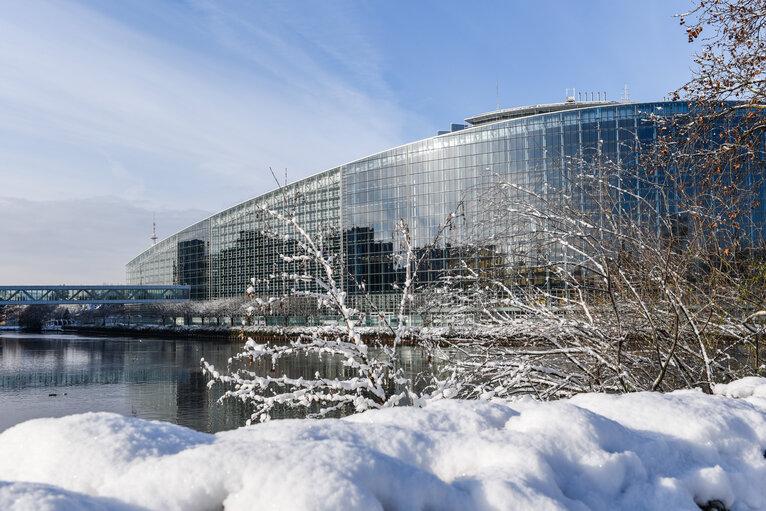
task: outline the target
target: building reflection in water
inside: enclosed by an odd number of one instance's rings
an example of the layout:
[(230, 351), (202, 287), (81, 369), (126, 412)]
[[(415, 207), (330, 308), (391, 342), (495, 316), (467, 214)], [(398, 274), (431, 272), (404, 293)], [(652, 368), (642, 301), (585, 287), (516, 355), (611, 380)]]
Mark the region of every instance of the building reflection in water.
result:
[(199, 365), (201, 356), (222, 367), (230, 357), (239, 350), (240, 345), (217, 341), (207, 341), (85, 337), (58, 334), (2, 334), (0, 338), (0, 407), (3, 411), (0, 421), (0, 430), (33, 417), (59, 416), (90, 411), (113, 411), (142, 418), (172, 422), (201, 431), (212, 432), (241, 426), (247, 414), (240, 403), (231, 402), (220, 408), (216, 403), (217, 395), (211, 395)]
[[(205, 432), (215, 432), (243, 426), (250, 414), (249, 408), (237, 400), (228, 400), (221, 405), (217, 401), (224, 390), (217, 386), (210, 390), (200, 367), (200, 358), (204, 358), (220, 368), (225, 368), (230, 357), (241, 350), (241, 344), (211, 340), (174, 340), (127, 338), (89, 337), (61, 334), (0, 334), (0, 431), (26, 420), (41, 417), (55, 417), (92, 411), (108, 411), (145, 419), (166, 421)], [(318, 357), (312, 354), (279, 361), (274, 371), (292, 377), (311, 378), (319, 370), (328, 377), (348, 377), (350, 369), (343, 365), (343, 359), (329, 356)], [(424, 357), (418, 348), (402, 347), (400, 357), (406, 376), (413, 377), (424, 369)], [(252, 369), (264, 375), (272, 369), (262, 364)], [(284, 410), (285, 416), (293, 416), (290, 411)]]

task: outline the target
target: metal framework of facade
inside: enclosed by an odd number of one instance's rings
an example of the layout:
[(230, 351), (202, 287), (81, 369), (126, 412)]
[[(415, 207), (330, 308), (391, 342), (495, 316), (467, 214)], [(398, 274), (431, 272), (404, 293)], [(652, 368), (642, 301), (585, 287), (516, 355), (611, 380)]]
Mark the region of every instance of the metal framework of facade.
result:
[(171, 286), (0, 286), (0, 305), (66, 304), (110, 304), (177, 302), (184, 302), (190, 300), (190, 286), (180, 285)]

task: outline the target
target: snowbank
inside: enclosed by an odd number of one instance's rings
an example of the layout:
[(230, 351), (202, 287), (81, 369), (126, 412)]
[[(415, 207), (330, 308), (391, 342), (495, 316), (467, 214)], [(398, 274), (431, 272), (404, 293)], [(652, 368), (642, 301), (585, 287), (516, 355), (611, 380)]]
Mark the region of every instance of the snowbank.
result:
[(0, 509), (22, 510), (117, 509), (212, 510), (284, 509), (289, 510), (485, 510), (506, 509), (563, 510), (668, 509), (698, 511), (702, 505), (735, 510), (766, 509), (766, 380), (746, 380), (716, 389), (720, 394), (746, 396), (740, 399), (689, 391), (667, 394), (641, 393), (618, 396), (590, 394), (559, 402), (539, 403), (530, 399), (508, 404), (459, 401), (438, 401), (423, 409), (401, 408), (369, 412), (343, 420), (279, 421), (212, 435), (195, 432), (178, 426), (101, 413), (29, 421), (0, 433), (0, 490)]
[(714, 394), (735, 398), (741, 398), (757, 396), (766, 398), (766, 378), (758, 377), (747, 377), (728, 384), (718, 384), (714, 386)]

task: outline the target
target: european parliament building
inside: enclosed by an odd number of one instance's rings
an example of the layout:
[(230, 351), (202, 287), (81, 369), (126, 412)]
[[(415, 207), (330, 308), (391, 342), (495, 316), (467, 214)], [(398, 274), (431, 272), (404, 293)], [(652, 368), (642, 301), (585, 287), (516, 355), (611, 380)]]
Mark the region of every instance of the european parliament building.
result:
[[(279, 254), (294, 250), (294, 246), (268, 233), (287, 229), (263, 214), (262, 207), (279, 211), (293, 208), (299, 224), (308, 232), (322, 232), (329, 251), (337, 256), (341, 285), (353, 296), (363, 282), (366, 294), (375, 297), (381, 310), (394, 311), (397, 303), (395, 282), (402, 280), (403, 270), (395, 255), (402, 250), (395, 227), (399, 219), (406, 221), (416, 251), (430, 250), (427, 267), (419, 269), (419, 282), (435, 281), (449, 268), (454, 267), (479, 235), (493, 238), (493, 254), (484, 265), (506, 264), (497, 215), (491, 215), (481, 197), (497, 178), (544, 194), (548, 190), (560, 190), (576, 158), (596, 153), (623, 166), (637, 165), (637, 146), (657, 139), (656, 126), (649, 117), (683, 114), (690, 110), (686, 102), (635, 103), (602, 101), (568, 102), (499, 110), (471, 117), (434, 137), (403, 145), (339, 166), (259, 196), (215, 214), (155, 244), (126, 264), (128, 285), (190, 285), (192, 299), (202, 300), (242, 295), (253, 277), (256, 281), (256, 295), (280, 295), (285, 285), (268, 276), (293, 271), (295, 262), (285, 261)], [(437, 245), (431, 244), (448, 216), (460, 205), (460, 216), (453, 227), (443, 232)]]

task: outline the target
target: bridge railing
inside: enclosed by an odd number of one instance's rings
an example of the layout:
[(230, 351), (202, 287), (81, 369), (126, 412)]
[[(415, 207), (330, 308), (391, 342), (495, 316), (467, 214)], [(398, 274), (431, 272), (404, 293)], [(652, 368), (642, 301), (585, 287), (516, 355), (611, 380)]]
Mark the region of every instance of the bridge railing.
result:
[(0, 286), (0, 305), (64, 304), (98, 304), (180, 302), (190, 301), (190, 286)]

